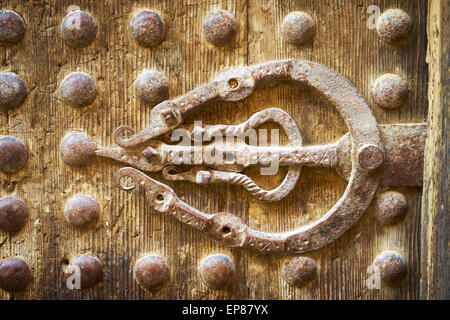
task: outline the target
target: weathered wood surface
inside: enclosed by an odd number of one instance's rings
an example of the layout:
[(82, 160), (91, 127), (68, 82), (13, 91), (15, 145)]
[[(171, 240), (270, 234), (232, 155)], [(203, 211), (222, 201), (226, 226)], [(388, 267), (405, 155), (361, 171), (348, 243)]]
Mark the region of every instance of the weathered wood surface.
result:
[[(16, 135), (25, 141), (31, 152), (30, 160), (24, 169), (13, 175), (1, 175), (0, 195), (14, 194), (27, 201), (32, 216), (26, 227), (15, 235), (0, 231), (0, 258), (22, 256), (33, 268), (35, 279), (27, 292), (12, 296), (0, 291), (0, 299), (42, 299), (165, 299), (169, 298), (218, 299), (410, 299), (419, 297), (421, 225), (421, 188), (399, 188), (407, 197), (410, 206), (406, 219), (397, 225), (386, 227), (377, 222), (370, 208), (360, 221), (335, 243), (306, 255), (316, 259), (319, 269), (318, 278), (305, 288), (297, 289), (290, 286), (281, 278), (281, 266), (289, 256), (266, 256), (226, 247), (148, 208), (143, 193), (118, 191), (112, 179), (120, 164), (99, 158), (86, 168), (74, 169), (61, 162), (58, 153), (58, 144), (67, 131), (84, 131), (100, 144), (113, 145), (112, 133), (117, 126), (127, 123), (138, 130), (148, 123), (150, 110), (135, 98), (133, 80), (145, 68), (154, 68), (165, 73), (169, 80), (171, 97), (175, 97), (207, 81), (228, 66), (253, 64), (273, 59), (295, 58), (312, 60), (330, 67), (352, 81), (368, 100), (379, 123), (404, 123), (425, 121), (427, 113), (426, 21), (427, 1), (330, 0), (280, 1), (265, 0), (193, 1), (24, 1), (5, 0), (0, 7), (15, 10), (25, 18), (28, 28), (24, 40), (14, 47), (0, 49), (1, 71), (15, 71), (26, 80), (30, 93), (25, 105), (0, 117), (0, 134)], [(253, 227), (273, 231), (283, 231), (317, 219), (339, 199), (347, 184), (330, 169), (304, 168), (298, 185), (290, 195), (278, 203), (266, 204), (251, 197), (239, 187), (226, 185), (197, 186), (190, 183), (168, 183), (188, 203), (207, 212), (229, 211), (238, 214)], [(331, 105), (306, 88), (281, 84), (259, 90), (241, 103), (216, 103), (190, 117), (189, 121), (202, 120), (206, 123), (239, 123), (258, 110), (275, 106), (287, 110), (298, 122), (305, 145), (335, 141), (347, 131), (343, 120)], [(411, 40), (405, 47), (395, 48), (384, 45), (373, 30), (368, 29), (366, 8), (374, 3), (382, 10), (398, 7), (409, 13), (415, 23)], [(376, 255), (384, 249), (396, 249), (407, 257), (409, 272), (400, 287), (370, 290), (365, 287), (366, 271)], [(62, 271), (68, 258), (84, 252), (96, 254), (105, 264), (106, 275), (102, 285), (84, 291), (72, 291), (65, 288)], [(65, 45), (59, 32), (59, 26), (68, 6), (75, 4), (93, 14), (98, 23), (98, 35), (93, 44), (83, 49), (72, 49)], [(130, 38), (128, 26), (132, 14), (143, 7), (159, 11), (167, 24), (166, 41), (156, 49), (141, 48)], [(141, 289), (133, 279), (132, 268), (138, 258), (148, 252), (156, 252), (167, 258), (172, 270), (172, 279), (168, 286), (153, 294)], [(372, 81), (385, 72), (396, 73), (408, 80), (412, 92), (405, 106), (397, 110), (387, 112), (375, 105), (369, 93)], [(76, 70), (90, 73), (96, 81), (100, 93), (93, 106), (79, 110), (61, 102), (58, 86), (65, 75)], [(236, 41), (227, 48), (217, 48), (204, 41), (200, 24), (206, 13), (213, 8), (227, 9), (236, 16), (240, 28)], [(197, 266), (205, 255), (218, 252), (230, 254), (237, 266), (236, 282), (226, 291), (209, 290), (201, 281)], [(67, 197), (80, 192), (91, 194), (101, 203), (101, 220), (96, 228), (86, 231), (75, 230), (64, 221), (63, 208)], [(298, 47), (286, 44), (280, 37), (281, 21), (286, 14), (296, 10), (308, 12), (317, 20), (317, 33), (313, 45)], [(281, 176), (257, 179), (266, 185), (275, 185)], [(159, 180), (161, 175), (151, 174)]]
[(430, 128), (426, 148), (426, 154), (424, 174), (424, 191), (422, 209), (422, 226), (421, 267), (422, 271), (420, 297), (424, 299), (450, 299), (449, 252), (450, 229), (449, 208), (450, 194), (449, 188), (450, 176), (449, 163), (450, 149), (449, 132), (450, 112), (449, 108), (450, 98), (450, 1), (438, 1), (432, 0), (429, 5), (428, 31), (429, 45), (427, 60), (429, 64), (429, 110), (428, 121)]

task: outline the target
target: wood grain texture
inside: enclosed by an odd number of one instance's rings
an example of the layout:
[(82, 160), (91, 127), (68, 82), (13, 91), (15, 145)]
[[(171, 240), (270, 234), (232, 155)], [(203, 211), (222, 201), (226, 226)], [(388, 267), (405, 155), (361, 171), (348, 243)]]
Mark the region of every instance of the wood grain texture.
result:
[[(127, 124), (139, 130), (149, 122), (150, 109), (135, 98), (133, 81), (144, 68), (156, 68), (169, 78), (171, 98), (209, 81), (217, 73), (229, 66), (253, 64), (273, 59), (297, 58), (315, 61), (336, 70), (356, 85), (368, 101), (379, 123), (404, 123), (425, 121), (427, 114), (426, 22), (427, 1), (339, 0), (276, 1), (272, 0), (138, 1), (35, 1), (1, 0), (1, 7), (19, 12), (28, 24), (24, 41), (13, 47), (0, 49), (0, 71), (15, 71), (24, 78), (31, 92), (24, 106), (0, 116), (0, 134), (11, 134), (23, 139), (30, 149), (30, 160), (24, 169), (14, 175), (1, 175), (0, 195), (13, 194), (27, 201), (32, 216), (26, 228), (13, 235), (0, 230), (0, 258), (22, 256), (33, 268), (35, 280), (25, 293), (13, 295), (0, 291), (1, 299), (255, 299), (411, 299), (419, 297), (421, 208), (421, 188), (396, 188), (407, 196), (409, 212), (401, 223), (387, 227), (377, 223), (370, 208), (358, 223), (332, 245), (305, 255), (316, 259), (319, 270), (317, 279), (304, 288), (292, 288), (281, 277), (281, 266), (291, 256), (277, 255), (267, 256), (226, 247), (150, 209), (142, 192), (125, 193), (116, 188), (112, 179), (120, 164), (99, 158), (87, 167), (75, 170), (62, 163), (58, 154), (59, 141), (68, 131), (83, 131), (101, 145), (114, 145), (112, 134), (117, 126)], [(232, 212), (242, 217), (251, 227), (269, 231), (284, 231), (320, 218), (340, 197), (347, 184), (332, 169), (304, 168), (299, 182), (291, 194), (278, 203), (266, 204), (251, 197), (241, 187), (226, 185), (199, 186), (188, 183), (168, 183), (184, 201), (206, 212)], [(188, 123), (198, 119), (208, 124), (234, 124), (242, 122), (255, 112), (268, 107), (277, 107), (287, 110), (299, 124), (305, 145), (333, 142), (348, 131), (334, 107), (307, 88), (283, 83), (259, 89), (249, 99), (236, 103), (215, 103), (189, 117)], [(411, 40), (405, 47), (387, 47), (367, 25), (367, 6), (377, 4), (382, 11), (398, 7), (409, 13), (415, 24)], [(398, 288), (366, 289), (367, 269), (377, 254), (384, 249), (394, 249), (403, 253), (408, 261), (408, 276)], [(72, 256), (87, 252), (98, 256), (104, 264), (106, 273), (103, 283), (93, 289), (78, 291), (66, 290), (62, 273), (65, 264)], [(59, 29), (67, 7), (74, 4), (91, 13), (98, 22), (98, 35), (93, 44), (84, 49), (73, 49), (64, 44)], [(143, 8), (158, 10), (168, 26), (165, 41), (155, 49), (141, 48), (130, 38), (128, 24), (133, 13)], [(375, 105), (369, 93), (371, 84), (378, 76), (387, 72), (399, 74), (408, 80), (411, 93), (404, 108), (387, 112)], [(164, 255), (172, 269), (171, 283), (156, 293), (150, 293), (140, 288), (133, 278), (132, 269), (138, 257), (152, 252)], [(58, 88), (63, 78), (73, 70), (91, 73), (100, 92), (93, 106), (77, 110), (62, 102)], [(100, 222), (96, 228), (85, 231), (75, 230), (64, 221), (63, 208), (67, 198), (80, 191), (95, 196), (102, 208)], [(207, 12), (216, 8), (227, 9), (235, 15), (239, 25), (239, 34), (229, 47), (216, 48), (204, 40), (200, 24)], [(210, 290), (200, 279), (198, 265), (205, 256), (212, 253), (226, 253), (235, 260), (238, 275), (229, 290)], [(313, 44), (303, 47), (288, 45), (281, 38), (280, 28), (283, 17), (295, 9), (307, 12), (317, 20), (317, 34)], [(256, 177), (257, 181), (266, 186), (274, 186), (282, 177), (281, 173), (275, 177)], [(162, 181), (161, 174), (150, 175)]]
[(433, 1), (429, 3), (428, 33), (429, 43), (427, 60), (429, 64), (429, 109), (428, 122), (430, 127), (426, 147), (426, 153), (424, 175), (424, 191), (422, 209), (422, 233), (421, 254), (421, 280), (420, 295), (422, 299), (450, 299), (449, 252), (450, 219), (448, 214), (450, 197), (449, 184), (450, 180), (449, 161), (450, 150), (449, 131), (450, 112), (449, 108), (450, 100), (450, 59), (449, 55), (450, 47), (450, 1)]

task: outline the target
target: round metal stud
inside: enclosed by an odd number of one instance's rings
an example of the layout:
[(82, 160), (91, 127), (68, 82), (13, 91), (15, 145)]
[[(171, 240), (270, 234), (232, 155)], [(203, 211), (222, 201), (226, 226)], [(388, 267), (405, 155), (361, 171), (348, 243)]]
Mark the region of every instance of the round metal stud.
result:
[(308, 257), (300, 256), (287, 261), (284, 265), (282, 269), (282, 276), (284, 280), (293, 286), (300, 287), (304, 286), (316, 277), (317, 273), (317, 267), (316, 262), (312, 259)]
[(236, 269), (235, 265), (232, 259), (225, 255), (221, 254), (214, 254), (205, 258), (202, 262), (200, 268), (200, 272), (202, 280), (210, 287), (214, 289), (220, 289), (224, 288), (230, 284), (233, 279), (235, 275)]
[(94, 18), (88, 13), (80, 10), (76, 10), (68, 13), (64, 18), (61, 24), (61, 30), (66, 42), (69, 46), (81, 48), (87, 46), (93, 42), (96, 36), (97, 32), (97, 24)]
[(165, 260), (161, 257), (157, 255), (148, 255), (143, 257), (137, 261), (134, 267), (134, 275), (138, 283), (144, 288), (151, 291), (159, 288), (165, 284), (170, 278), (170, 270)]
[(205, 171), (201, 170), (202, 171), (198, 171), (196, 175), (196, 182), (197, 184), (206, 185), (211, 183), (212, 177), (211, 173), (209, 171)]
[(373, 264), (375, 267), (379, 268), (381, 280), (383, 283), (390, 284), (395, 284), (402, 280), (405, 276), (407, 272), (407, 265), (405, 260), (403, 256), (399, 253), (395, 251), (388, 250), (384, 251), (376, 257)]
[(6, 259), (0, 262), (0, 288), (6, 291), (11, 292), (19, 292), (24, 291), (33, 279), (32, 273), (28, 265), (25, 261), (20, 258), (15, 257)]
[(378, 168), (383, 162), (384, 161), (384, 157), (382, 149), (376, 145), (366, 144), (361, 147), (358, 151), (358, 160), (361, 167), (365, 169), (369, 169), (372, 170)]
[(157, 12), (150, 10), (146, 10), (136, 13), (132, 18), (130, 24), (130, 29), (132, 38), (141, 46), (146, 47), (154, 47), (158, 45), (162, 42), (164, 38), (165, 28), (165, 24), (161, 17)]
[(304, 12), (299, 11), (295, 11), (288, 14), (284, 19), (282, 23), (282, 37), (289, 43), (296, 45), (304, 45), (311, 42), (316, 32), (316, 28), (314, 19), (308, 14)]
[(224, 46), (231, 42), (235, 37), (238, 31), (238, 24), (233, 14), (228, 11), (224, 10), (215, 10), (208, 12), (206, 16), (203, 21), (203, 30), (205, 38), (212, 44), (216, 46)]
[(73, 268), (78, 267), (80, 272), (80, 281), (81, 289), (84, 289), (93, 287), (103, 280), (104, 273), (103, 270), (103, 266), (101, 262), (97, 257), (87, 254), (82, 254), (70, 260), (69, 264), (70, 268), (65, 269), (65, 274), (68, 278), (71, 275), (76, 272)]
[(27, 207), (23, 201), (15, 197), (11, 196), (8, 196), (0, 198), (0, 228), (9, 231), (16, 231), (21, 229), (25, 224), (29, 216)]
[(23, 37), (25, 33), (26, 29), (25, 21), (23, 19), (19, 14), (11, 10), (0, 10), (0, 45), (5, 46), (9, 46), (18, 43)]
[(17, 171), (21, 169), (26, 163), (28, 159), (28, 151), (25, 145), (17, 138), (13, 136), (4, 136), (0, 138), (0, 171), (4, 173), (12, 173)]
[(77, 167), (81, 167), (87, 165), (94, 159), (95, 155), (96, 146), (94, 142), (92, 142), (90, 138), (83, 133), (68, 133), (62, 140), (60, 144), (60, 155), (63, 162), (71, 166)]
[(60, 85), (63, 100), (70, 105), (74, 107), (84, 107), (89, 105), (93, 103), (97, 95), (97, 91), (95, 83), (91, 76), (86, 73), (82, 72), (73, 72), (66, 76), (61, 83), (61, 87)]
[(411, 31), (412, 27), (412, 23), (411, 19), (407, 13), (402, 10), (398, 9), (389, 9), (380, 16), (377, 21), (376, 27), (378, 34), (383, 41), (388, 44), (399, 44), (405, 41), (408, 37)]
[(388, 191), (381, 194), (375, 199), (374, 206), (374, 212), (376, 217), (381, 223), (386, 224), (391, 224), (395, 223), (399, 221), (405, 216), (407, 209), (407, 204), (406, 197), (401, 193), (393, 191)]
[(155, 104), (168, 99), (169, 95), (169, 83), (165, 76), (162, 73), (155, 70), (146, 70), (140, 74), (137, 78), (135, 82), (135, 87), (137, 95), (141, 100), (143, 102), (147, 104)]
[(100, 207), (97, 201), (93, 197), (86, 195), (78, 194), (68, 199), (65, 205), (64, 212), (66, 218), (68, 222), (72, 225), (76, 227), (88, 227), (94, 225), (98, 220), (100, 211)]
[(157, 157), (159, 155), (157, 151), (154, 148), (150, 147), (146, 147), (142, 152), (141, 154), (149, 161), (151, 161)]
[(393, 109), (398, 107), (404, 104), (409, 92), (407, 83), (399, 76), (395, 74), (384, 74), (375, 80), (373, 84), (371, 93), (376, 103), (382, 107), (386, 109)]
[(17, 74), (10, 72), (4, 72), (0, 74), (0, 111), (5, 111), (21, 106), (25, 100), (28, 94), (26, 86), (24, 82)]

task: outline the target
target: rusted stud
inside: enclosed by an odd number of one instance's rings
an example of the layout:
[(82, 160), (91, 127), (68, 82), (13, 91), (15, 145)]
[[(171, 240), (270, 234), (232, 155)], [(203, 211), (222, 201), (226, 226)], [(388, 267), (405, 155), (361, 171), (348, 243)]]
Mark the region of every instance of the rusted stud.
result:
[(210, 172), (209, 171), (205, 171), (201, 170), (202, 171), (198, 171), (196, 175), (196, 183), (203, 185), (209, 184), (211, 182), (212, 178), (212, 176)]
[(406, 197), (401, 193), (394, 191), (386, 191), (381, 194), (375, 199), (374, 206), (374, 212), (376, 217), (381, 223), (386, 224), (393, 224), (401, 220), (405, 216), (407, 209), (407, 204)]
[(75, 257), (70, 260), (69, 265), (64, 271), (66, 278), (71, 276), (79, 271), (80, 279), (80, 283), (81, 289), (84, 289), (93, 287), (103, 280), (104, 273), (103, 270), (103, 266), (101, 262), (97, 257), (87, 254), (82, 254)]
[(97, 95), (97, 89), (94, 81), (90, 75), (86, 73), (82, 72), (73, 72), (66, 76), (61, 83), (60, 87), (63, 100), (70, 105), (74, 107), (84, 107), (89, 105), (93, 103)]
[(158, 153), (154, 148), (150, 147), (146, 147), (142, 152), (142, 155), (149, 161), (150, 161), (156, 157), (157, 155), (158, 157)]
[(373, 84), (371, 93), (376, 103), (382, 107), (386, 109), (393, 109), (398, 107), (404, 104), (409, 92), (407, 83), (399, 76), (395, 74), (384, 74), (375, 80)]
[(412, 27), (412, 23), (411, 19), (407, 13), (400, 9), (389, 9), (382, 14), (378, 19), (376, 25), (377, 32), (380, 37), (385, 43), (390, 44), (399, 44), (403, 43), (407, 39), (410, 34)]
[(210, 287), (214, 289), (220, 289), (224, 288), (229, 285), (235, 276), (236, 268), (233, 260), (226, 255), (222, 254), (214, 254), (210, 255), (203, 260), (200, 267), (200, 274), (203, 281)]
[(366, 144), (361, 147), (358, 151), (358, 160), (361, 167), (365, 169), (369, 169), (372, 170), (377, 168), (383, 163), (384, 159), (384, 157), (383, 152), (381, 148), (377, 146), (369, 144)]
[(20, 292), (24, 291), (33, 279), (32, 273), (28, 265), (24, 260), (20, 258), (15, 257), (6, 259), (0, 262), (0, 288), (6, 291), (11, 292)]
[(174, 110), (170, 108), (164, 110), (163, 111), (162, 109), (160, 113), (163, 120), (169, 125), (173, 125), (177, 124), (178, 120), (177, 114), (176, 114), (175, 110)]
[(29, 215), (28, 210), (24, 202), (16, 197), (11, 196), (8, 196), (0, 198), (0, 228), (9, 231), (16, 231), (21, 229), (25, 224), (27, 220)]
[(146, 47), (154, 47), (158, 45), (163, 41), (165, 32), (165, 24), (163, 20), (160, 15), (156, 12), (151, 10), (144, 10), (135, 14), (132, 18), (130, 24), (130, 29), (132, 38), (141, 46)]
[(311, 42), (316, 32), (316, 28), (314, 19), (308, 14), (304, 12), (299, 11), (295, 11), (288, 14), (284, 19), (282, 23), (282, 37), (289, 43), (296, 45), (304, 45)]
[(96, 37), (97, 31), (97, 24), (94, 18), (88, 13), (80, 10), (76, 10), (68, 13), (64, 18), (61, 24), (61, 31), (64, 37), (66, 42), (69, 46), (78, 48), (85, 47), (92, 43)]
[(235, 37), (238, 31), (238, 24), (233, 14), (226, 10), (214, 10), (209, 12), (208, 12), (206, 16), (203, 21), (203, 32), (206, 39), (212, 44), (216, 46), (224, 46), (231, 42)]
[(18, 43), (23, 37), (25, 33), (26, 29), (25, 21), (23, 19), (19, 14), (14, 11), (10, 10), (0, 10), (0, 45), (5, 46), (9, 46)]
[(17, 171), (21, 169), (26, 163), (28, 159), (28, 151), (25, 145), (17, 138), (13, 136), (4, 136), (0, 138), (0, 171), (4, 173), (12, 173)]
[(4, 72), (0, 74), (0, 111), (7, 111), (14, 108), (21, 106), (25, 100), (27, 96), (28, 92), (26, 86), (24, 82), (17, 74), (10, 72)]
[(301, 257), (296, 257), (288, 261), (283, 265), (282, 272), (282, 276), (286, 282), (293, 286), (298, 287), (304, 286), (316, 277), (317, 273), (317, 266), (315, 260), (304, 256), (299, 256)]
[(76, 227), (88, 227), (94, 225), (98, 220), (100, 211), (100, 207), (97, 201), (93, 197), (86, 195), (82, 194), (78, 194), (67, 200), (64, 209), (64, 213), (67, 221), (72, 225)]
[(155, 104), (168, 99), (169, 95), (169, 83), (165, 76), (161, 72), (154, 70), (145, 70), (136, 78), (135, 85), (136, 93), (143, 103), (150, 104)]
[(407, 272), (407, 265), (405, 260), (403, 256), (399, 253), (391, 250), (386, 250), (388, 251), (384, 251), (376, 257), (373, 264), (376, 269), (379, 270), (381, 279), (382, 282), (388, 284), (396, 284), (402, 280), (405, 276)]
[(158, 255), (146, 255), (137, 261), (134, 267), (134, 275), (138, 283), (144, 288), (150, 291), (154, 290), (159, 288), (169, 281), (170, 277), (170, 270), (166, 262), (163, 258)]
[(90, 138), (83, 133), (69, 133), (61, 140), (60, 147), (60, 155), (63, 162), (71, 166), (77, 167), (81, 167), (87, 165), (94, 159), (95, 155), (96, 146), (94, 142), (92, 142)]

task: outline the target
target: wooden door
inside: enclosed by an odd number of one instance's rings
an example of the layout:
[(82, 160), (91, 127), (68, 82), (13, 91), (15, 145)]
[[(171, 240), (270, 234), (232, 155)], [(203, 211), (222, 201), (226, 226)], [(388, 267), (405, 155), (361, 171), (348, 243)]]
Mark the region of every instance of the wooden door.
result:
[[(448, 29), (449, 1), (333, 0), (275, 1), (271, 0), (175, 1), (64, 1), (36, 1), (2, 0), (0, 9), (15, 11), (23, 19), (26, 29), (21, 39), (0, 48), (0, 72), (14, 72), (24, 81), (28, 92), (25, 101), (19, 106), (0, 113), (0, 135), (18, 137), (28, 149), (29, 157), (24, 167), (13, 173), (1, 173), (0, 197), (15, 196), (26, 204), (29, 216), (20, 231), (0, 230), (0, 259), (19, 257), (29, 265), (32, 275), (31, 283), (21, 292), (0, 291), (1, 299), (405, 299), (448, 298), (448, 143)], [(371, 205), (353, 226), (335, 241), (319, 249), (297, 254), (268, 254), (227, 246), (153, 209), (143, 191), (123, 192), (117, 187), (114, 176), (124, 164), (98, 156), (87, 166), (73, 167), (61, 161), (60, 141), (70, 132), (83, 132), (98, 146), (115, 146), (114, 132), (120, 125), (129, 125), (139, 131), (150, 123), (150, 112), (155, 103), (144, 103), (135, 91), (136, 78), (146, 69), (158, 70), (167, 80), (170, 100), (209, 82), (227, 67), (252, 65), (282, 59), (308, 60), (327, 67), (352, 82), (366, 100), (378, 124), (428, 123), (423, 186), (379, 186), (374, 200), (385, 191), (395, 191), (406, 197), (407, 211), (403, 219), (391, 225), (378, 221), (375, 205)], [(283, 232), (320, 219), (340, 199), (348, 184), (334, 169), (305, 166), (295, 187), (284, 199), (270, 203), (258, 200), (237, 184), (213, 183), (205, 186), (186, 181), (167, 182), (159, 172), (148, 175), (170, 186), (183, 201), (204, 212), (232, 212), (256, 230)], [(270, 107), (283, 109), (294, 118), (300, 130), (304, 146), (334, 143), (349, 131), (336, 107), (310, 87), (281, 82), (259, 88), (246, 99), (235, 102), (215, 102), (188, 115), (185, 124), (200, 120), (207, 124), (239, 124), (257, 112)], [(69, 290), (64, 271), (73, 258), (82, 254), (96, 256), (102, 265), (102, 280), (91, 288)], [(379, 254), (392, 250), (402, 255), (407, 273), (394, 285), (368, 286), (368, 269)], [(404, 10), (411, 22), (411, 32), (402, 45), (388, 45), (376, 31), (377, 17), (392, 8)], [(157, 290), (145, 290), (132, 272), (137, 261), (148, 254), (157, 254), (165, 260), (171, 278)], [(371, 93), (374, 82), (383, 74), (395, 74), (406, 82), (408, 94), (401, 106), (389, 110), (381, 107)], [(209, 12), (222, 8), (233, 15), (238, 28), (235, 36), (222, 47), (208, 41), (202, 22)], [(202, 279), (200, 270), (203, 259), (212, 254), (227, 255), (235, 265), (233, 280), (225, 289), (214, 289)], [(99, 219), (95, 225), (79, 229), (66, 221), (65, 208), (68, 199), (77, 194), (92, 196), (99, 205)], [(63, 93), (62, 82), (72, 72), (84, 72), (96, 85), (95, 101), (81, 107)], [(282, 35), (283, 20), (290, 12), (308, 13), (316, 31), (304, 44), (295, 45)], [(163, 40), (131, 35), (130, 21), (142, 10), (155, 10), (165, 23)], [(283, 276), (284, 264), (299, 256), (311, 258), (318, 268), (305, 286), (293, 286)], [(96, 21), (96, 33), (87, 22), (83, 35), (64, 35), (60, 28), (64, 17), (75, 10), (85, 11)], [(259, 176), (259, 170), (252, 169), (248, 172), (262, 187), (273, 188), (280, 183), (287, 170), (283, 168), (276, 176)], [(86, 101), (88, 94), (83, 88), (80, 99)], [(150, 40), (150, 47), (141, 46)]]

